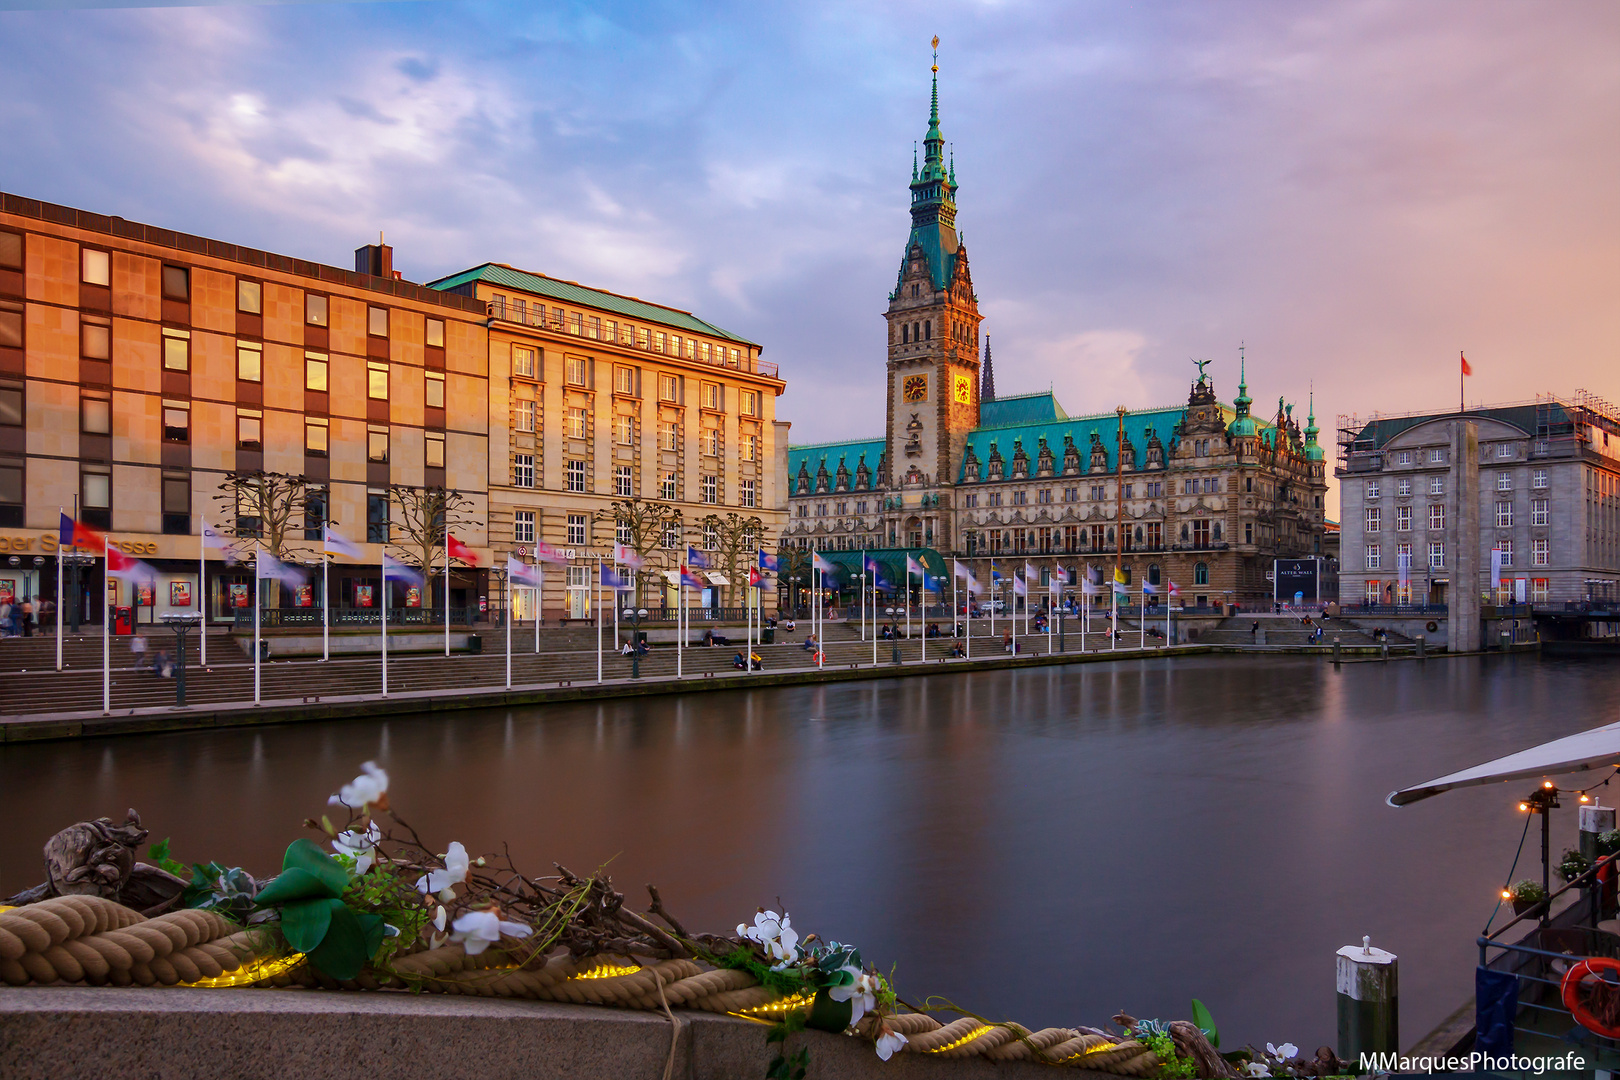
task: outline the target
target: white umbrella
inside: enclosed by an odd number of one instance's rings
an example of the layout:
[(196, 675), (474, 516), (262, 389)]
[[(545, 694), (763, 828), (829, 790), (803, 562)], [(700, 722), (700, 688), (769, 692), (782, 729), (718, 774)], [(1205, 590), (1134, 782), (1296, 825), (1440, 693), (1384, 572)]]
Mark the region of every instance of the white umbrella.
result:
[(1538, 745), (1419, 785), (1390, 793), (1386, 800), (1389, 805), (1397, 807), (1421, 800), (1457, 788), (1532, 778), (1540, 778), (1609, 767), (1620, 767), (1620, 721)]

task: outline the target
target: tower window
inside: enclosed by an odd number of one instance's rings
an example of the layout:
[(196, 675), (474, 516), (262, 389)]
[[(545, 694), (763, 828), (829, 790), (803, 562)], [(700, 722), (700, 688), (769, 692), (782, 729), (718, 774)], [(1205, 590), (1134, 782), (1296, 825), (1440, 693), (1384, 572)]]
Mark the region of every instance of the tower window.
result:
[(909, 333), (909, 324), (902, 324), (902, 343), (909, 343), (910, 334)]
[(932, 336), (932, 320), (928, 320), (924, 322), (925, 332), (925, 340), (931, 340)]

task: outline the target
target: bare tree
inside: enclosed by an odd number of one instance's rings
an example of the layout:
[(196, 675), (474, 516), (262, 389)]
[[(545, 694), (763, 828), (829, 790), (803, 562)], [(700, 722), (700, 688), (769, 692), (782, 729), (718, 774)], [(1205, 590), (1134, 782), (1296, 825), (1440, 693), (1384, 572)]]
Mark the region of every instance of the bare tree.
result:
[[(756, 516), (743, 517), (733, 511), (722, 517), (712, 514), (705, 517), (700, 524), (704, 537), (705, 545), (718, 553), (717, 561), (725, 573), (728, 583), (726, 587), (726, 606), (732, 606), (738, 584), (747, 584), (738, 580), (739, 561), (745, 552), (752, 552), (763, 537), (764, 523)], [(751, 558), (743, 566), (752, 564)]]
[[(312, 490), (305, 476), (259, 471), (233, 471), (226, 474), (214, 499), (219, 506), (220, 534), (233, 538), (232, 550), (236, 558), (244, 561), (261, 549), (277, 560), (287, 561), (289, 542), (304, 539), (305, 528), (319, 528), (325, 518), (324, 488)], [(280, 582), (273, 580), (266, 583), (268, 608), (280, 606)]]
[(644, 562), (635, 579), (635, 604), (642, 604), (643, 583), (656, 577), (659, 571), (653, 563), (668, 563), (670, 550), (664, 544), (665, 533), (672, 528), (677, 531), (677, 553), (679, 546), (679, 534), (684, 529), (681, 509), (669, 503), (632, 497), (615, 501), (595, 513), (595, 521), (612, 523), (615, 531), (615, 541), (632, 549)]
[[(440, 487), (417, 487), (409, 485), (390, 485), (391, 502), (399, 509), (399, 518), (390, 522), (389, 545), (401, 560), (417, 567), (429, 582), (436, 568), (443, 567), (446, 525), (452, 530), (471, 521), (470, 512), (474, 502), (457, 490)], [(448, 581), (445, 600), (448, 605)]]

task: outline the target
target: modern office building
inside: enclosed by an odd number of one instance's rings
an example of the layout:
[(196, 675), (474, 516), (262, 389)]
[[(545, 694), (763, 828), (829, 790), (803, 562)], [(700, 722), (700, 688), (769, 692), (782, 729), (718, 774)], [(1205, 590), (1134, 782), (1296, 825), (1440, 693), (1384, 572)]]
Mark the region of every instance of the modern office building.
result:
[(981, 342), (981, 321), (966, 250), (955, 227), (957, 182), (940, 130), (936, 74), (923, 163), (913, 168), (910, 203), (912, 225), (887, 304), (886, 429), (881, 438), (790, 447), (788, 544), (832, 552), (927, 547), (971, 563), (981, 584), (990, 582), (992, 560), (1004, 576), (1028, 561), (1039, 569), (1043, 589), (1054, 567), (1112, 569), (1117, 561), (1132, 582), (1177, 583), (1186, 604), (1270, 601), (1272, 559), (1322, 556), (1326, 462), (1313, 412), (1302, 429), (1283, 400), (1270, 418), (1254, 415), (1241, 360), (1237, 395), (1230, 404), (1220, 401), (1202, 363), (1184, 404), (1070, 417), (1051, 393), (997, 396), (988, 336)]
[(1540, 605), (1620, 599), (1620, 409), (1579, 391), (1572, 400), (1549, 396), (1527, 403), (1364, 419), (1341, 417), (1338, 464), (1343, 516), (1341, 599), (1344, 604), (1449, 603), (1466, 587), (1483, 603), (1527, 602)]

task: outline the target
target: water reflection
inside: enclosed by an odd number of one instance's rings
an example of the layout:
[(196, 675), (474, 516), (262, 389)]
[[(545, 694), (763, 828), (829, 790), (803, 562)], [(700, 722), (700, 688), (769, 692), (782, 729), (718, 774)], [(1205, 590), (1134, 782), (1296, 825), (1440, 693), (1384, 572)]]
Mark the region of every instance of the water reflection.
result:
[[(1139, 1015), (1186, 1016), (1188, 998), (1202, 997), (1237, 1039), (1333, 1042), (1332, 951), (1367, 934), (1402, 955), (1403, 1029), (1414, 1039), (1471, 992), (1472, 945), (1517, 842), (1516, 789), (1460, 792), (1398, 812), (1380, 804), (1387, 790), (1611, 719), (1620, 670), (1523, 658), (1332, 666), (1301, 658), (1248, 663), (1206, 658), (1021, 671), (33, 746), (0, 747), (0, 786), (12, 823), (0, 833), (0, 896), (41, 878), (39, 846), (56, 827), (134, 806), (182, 858), (222, 858), (268, 872), (297, 828), (368, 757), (386, 764), (399, 810), (431, 840), (487, 851), (508, 840), (519, 863), (538, 871), (555, 859), (578, 871), (605, 863), (635, 904), (650, 880), (691, 926), (730, 928), (760, 904), (786, 903), (799, 925), (860, 944), (868, 958), (896, 964), (903, 994), (944, 994), (968, 1007), (1037, 1024), (1100, 1022), (1122, 1006)], [(1572, 842), (1574, 813), (1554, 819)]]

